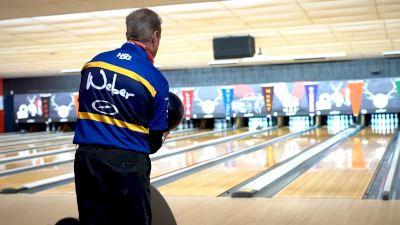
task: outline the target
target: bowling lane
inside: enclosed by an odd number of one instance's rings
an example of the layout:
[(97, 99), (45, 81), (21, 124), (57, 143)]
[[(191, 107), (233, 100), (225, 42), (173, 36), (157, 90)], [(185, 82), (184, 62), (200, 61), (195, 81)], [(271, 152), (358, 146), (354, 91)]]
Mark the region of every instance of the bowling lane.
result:
[(185, 136), (190, 135), (198, 134), (210, 131), (213, 129), (190, 129), (186, 131), (172, 132), (170, 133), (168, 137), (169, 139), (181, 137)]
[(0, 135), (0, 140), (1, 142), (6, 141), (15, 141), (27, 138), (37, 138), (49, 136), (56, 135), (60, 134), (61, 133), (51, 132), (33, 132), (31, 133), (16, 133), (7, 135)]
[[(44, 142), (27, 143), (15, 145), (10, 146), (0, 147), (0, 154), (2, 151), (17, 150), (25, 150), (26, 148), (30, 148), (45, 147), (50, 145), (59, 144), (72, 144), (73, 136), (69, 138), (64, 139), (53, 141), (55, 140), (43, 141)], [(192, 130), (175, 134), (170, 134), (168, 138), (169, 139), (171, 139), (188, 135), (198, 134), (210, 131), (210, 129), (204, 129), (202, 130)]]
[(67, 194), (65, 193), (71, 194), (75, 194), (75, 184), (74, 182), (70, 182), (70, 183), (63, 185), (62, 185), (49, 189), (36, 193), (34, 194), (56, 194), (54, 193), (61, 194), (59, 193)]
[(8, 146), (0, 148), (0, 154), (5, 151), (18, 150), (32, 149), (42, 147), (48, 147), (52, 145), (59, 144), (72, 144), (73, 137), (59, 140), (52, 140), (40, 142), (30, 143), (20, 144), (18, 145)]
[[(48, 152), (65, 149), (75, 149), (76, 144), (72, 144), (72, 139), (70, 142), (64, 143), (66, 142), (61, 142), (61, 143), (56, 141), (54, 142), (48, 142), (50, 143), (49, 145), (51, 146), (39, 147), (29, 150), (22, 150), (5, 153), (1, 153), (0, 151), (0, 159), (9, 158), (9, 157), (26, 156), (44, 152)], [(56, 144), (59, 143), (61, 144)]]
[[(40, 165), (48, 163), (57, 162), (61, 160), (66, 160), (71, 158), (69, 157), (74, 155), (75, 151), (71, 149), (71, 152), (65, 153), (56, 154), (49, 156), (38, 157), (30, 159), (24, 160), (20, 160), (1, 165), (0, 166), (0, 171), (4, 171), (12, 169), (19, 168), (36, 165)], [(248, 128), (242, 128), (234, 131), (222, 132), (215, 134), (209, 135), (202, 137), (194, 138), (186, 140), (180, 140), (172, 142), (164, 143), (163, 147), (158, 152), (172, 150), (173, 148), (180, 147), (188, 146), (194, 144), (194, 145), (201, 142), (218, 138), (225, 137), (236, 134), (244, 133), (244, 132), (248, 131)], [(0, 159), (3, 158), (19, 156), (25, 156), (42, 152), (48, 152), (70, 148), (75, 148), (75, 144), (67, 144), (65, 145), (59, 145), (23, 151), (13, 152), (5, 154), (0, 154)]]
[(196, 145), (197, 143), (215, 139), (243, 133), (249, 131), (248, 128), (241, 128), (239, 129), (224, 131), (204, 136), (191, 139), (183, 140), (168, 142), (164, 143), (160, 150), (157, 152), (167, 151), (175, 148), (187, 146), (192, 145)]
[(36, 133), (23, 133), (16, 135), (12, 135), (14, 136), (0, 138), (0, 141), (1, 143), (6, 142), (14, 142), (21, 141), (27, 139), (33, 139), (31, 140), (37, 139), (53, 137), (58, 136), (73, 135), (73, 132), (38, 132)]
[[(301, 135), (269, 146), (254, 152), (249, 153), (221, 163), (220, 164), (204, 170), (158, 188), (163, 194), (168, 195), (208, 196), (218, 196), (231, 188), (241, 183), (278, 163), (295, 155), (306, 149), (312, 145), (327, 139), (331, 136), (326, 128), (324, 127), (304, 133)], [(285, 133), (289, 132), (287, 129)]]
[(19, 187), (24, 184), (36, 181), (69, 173), (73, 172), (73, 163), (69, 163), (67, 164), (63, 164), (58, 166), (48, 167), (41, 169), (36, 170), (17, 174), (3, 177), (0, 177), (0, 189), (2, 189), (8, 187)]
[[(71, 136), (70, 138), (55, 140), (44, 141), (42, 142), (28, 143), (16, 145), (1, 147), (0, 150), (0, 154), (1, 154), (2, 151), (19, 150), (24, 150), (28, 148), (33, 148), (46, 147), (50, 145), (63, 144), (70, 144), (69, 148), (70, 147), (73, 147), (72, 142), (73, 137)], [(194, 134), (198, 134), (209, 131), (210, 130), (205, 129), (203, 130), (194, 130), (177, 134), (178, 138), (186, 135)], [(168, 137), (168, 139), (177, 138), (175, 137), (177, 136), (173, 135)], [(0, 155), (0, 159), (2, 156)], [(4, 156), (7, 157), (9, 156)]]
[(392, 134), (379, 134), (373, 133), (370, 127), (364, 129), (359, 133), (338, 146), (328, 155), (304, 174), (278, 193), (275, 197), (303, 197), (326, 198), (356, 198), (360, 199), (364, 194), (384, 152), (391, 139)]
[[(68, 163), (57, 166), (41, 169), (12, 175), (5, 177), (0, 177), (0, 188), (12, 186), (19, 186), (30, 182), (65, 174), (73, 172), (73, 163)], [(176, 146), (182, 146), (194, 144), (199, 142), (217, 138), (224, 137), (231, 135), (242, 133), (248, 131), (248, 128), (236, 129), (238, 130), (232, 131), (224, 132), (207, 136), (209, 139), (202, 137), (196, 138), (189, 140), (176, 141)], [(40, 157), (34, 158), (34, 163), (46, 161), (51, 163), (53, 159), (59, 160), (60, 154), (56, 154), (51, 157)], [(32, 165), (32, 159), (28, 160), (25, 160), (25, 162), (18, 162), (10, 167), (16, 168), (22, 166)], [(173, 148), (169, 146), (169, 148), (160, 149), (159, 151), (167, 150)], [(65, 158), (65, 153), (61, 153)], [(0, 165), (0, 168), (5, 166), (4, 165)], [(1, 169), (5, 171), (5, 168)]]
[[(50, 163), (53, 163), (68, 160), (73, 160), (75, 155), (75, 151), (68, 151), (70, 152), (61, 153), (42, 157), (38, 157), (29, 159), (15, 161), (8, 163), (0, 164), (0, 172), (20, 168), (34, 166), (38, 166)], [(65, 148), (69, 148), (69, 146), (65, 147), (60, 147), (59, 145), (59, 149)]]
[[(23, 150), (27, 148), (45, 147), (49, 145), (60, 144), (72, 144), (73, 136), (69, 138), (63, 139), (55, 141), (53, 140), (31, 143), (25, 143), (16, 145), (0, 147), (0, 154), (2, 151), (17, 150)], [(168, 138), (169, 139), (186, 136), (186, 135), (199, 134), (205, 132), (210, 131), (210, 129), (205, 129), (201, 130), (192, 130), (175, 134), (170, 134)], [(28, 139), (32, 139), (32, 138), (25, 137), (25, 141), (28, 138)]]
[(269, 130), (261, 134), (236, 139), (232, 141), (227, 142), (209, 146), (168, 157), (152, 161), (152, 168), (151, 177), (154, 178), (161, 175), (196, 164), (200, 162), (206, 161), (237, 150), (255, 145), (272, 139), (289, 133), (289, 128), (280, 128), (278, 129)]
[[(198, 150), (194, 150), (184, 153), (162, 159), (152, 161), (152, 167), (151, 178), (152, 178), (189, 166), (193, 165), (200, 162), (208, 160), (227, 153), (235, 151), (241, 148), (247, 147), (289, 133), (289, 128), (281, 128), (267, 131), (261, 134), (255, 135), (237, 140), (232, 141), (212, 146), (202, 148)], [(55, 193), (74, 192), (74, 184), (67, 184), (62, 186), (47, 190), (42, 193)]]
[(54, 135), (50, 136), (43, 137), (29, 138), (24, 138), (20, 140), (16, 141), (3, 142), (5, 141), (0, 142), (0, 149), (12, 147), (14, 147), (18, 145), (36, 143), (41, 143), (45, 141), (58, 140), (62, 140), (71, 139), (73, 138), (73, 134), (72, 133), (68, 134), (63, 133), (63, 134)]

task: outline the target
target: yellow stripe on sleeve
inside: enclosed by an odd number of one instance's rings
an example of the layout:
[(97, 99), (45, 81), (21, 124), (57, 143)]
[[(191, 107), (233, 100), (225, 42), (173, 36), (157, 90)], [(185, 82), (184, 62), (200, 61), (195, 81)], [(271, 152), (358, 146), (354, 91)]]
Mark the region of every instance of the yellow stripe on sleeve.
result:
[(147, 88), (153, 97), (155, 96), (157, 92), (156, 91), (154, 87), (145, 79), (138, 74), (134, 72), (121, 67), (110, 64), (105, 62), (98, 61), (96, 62), (90, 62), (85, 64), (82, 70), (83, 70), (89, 67), (97, 67), (102, 68), (121, 74), (129, 77), (140, 82), (141, 83)]
[(123, 128), (126, 128), (133, 131), (147, 134), (149, 133), (149, 129), (145, 127), (138, 125), (125, 122), (121, 120), (115, 119), (108, 116), (95, 114), (94, 113), (84, 112), (79, 112), (78, 114), (78, 118), (81, 119), (86, 119), (101, 122), (109, 124)]

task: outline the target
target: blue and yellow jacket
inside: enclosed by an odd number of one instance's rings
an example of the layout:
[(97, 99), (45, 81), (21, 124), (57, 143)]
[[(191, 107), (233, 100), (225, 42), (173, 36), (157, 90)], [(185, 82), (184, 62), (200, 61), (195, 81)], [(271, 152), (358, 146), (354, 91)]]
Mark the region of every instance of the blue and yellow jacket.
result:
[(108, 146), (137, 151), (147, 153), (151, 153), (147, 139), (148, 130), (162, 131), (167, 129), (167, 110), (169, 86), (167, 81), (161, 73), (150, 61), (144, 49), (128, 41), (120, 48), (112, 51), (101, 53), (84, 65), (81, 74), (81, 81), (79, 95), (79, 110), (74, 139), (74, 144), (92, 144)]

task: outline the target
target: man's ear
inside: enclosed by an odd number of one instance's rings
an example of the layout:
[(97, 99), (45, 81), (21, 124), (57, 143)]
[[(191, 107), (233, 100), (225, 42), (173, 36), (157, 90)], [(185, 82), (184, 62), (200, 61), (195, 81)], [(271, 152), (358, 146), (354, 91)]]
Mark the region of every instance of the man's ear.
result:
[(151, 41), (153, 45), (157, 42), (158, 38), (158, 31), (155, 30), (152, 35), (152, 40)]

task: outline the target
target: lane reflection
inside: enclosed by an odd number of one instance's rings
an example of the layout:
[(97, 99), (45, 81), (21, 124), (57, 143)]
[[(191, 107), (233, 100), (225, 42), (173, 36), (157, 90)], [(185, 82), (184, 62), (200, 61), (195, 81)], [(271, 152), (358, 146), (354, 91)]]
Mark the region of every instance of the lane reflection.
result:
[(338, 147), (305, 173), (276, 195), (276, 197), (319, 197), (323, 198), (327, 197), (332, 198), (362, 198), (363, 195), (378, 165), (391, 138), (392, 134), (379, 134), (373, 133), (370, 127), (364, 129), (358, 134), (346, 141)]
[[(320, 142), (330, 137), (326, 128), (317, 128), (319, 129), (304, 133), (300, 136), (281, 142), (272, 145), (260, 150), (243, 155), (234, 159), (223, 162), (217, 165), (158, 188), (162, 193), (168, 195), (180, 195), (203, 196), (217, 196), (225, 191), (242, 182), (252, 177), (278, 163), (293, 156), (306, 149), (312, 145)], [(286, 133), (289, 132), (288, 128), (285, 128)]]
[(289, 132), (288, 128), (279, 128), (281, 129), (270, 130), (258, 135), (255, 135), (227, 142), (194, 150), (162, 159), (156, 160), (152, 162), (152, 171), (151, 176), (152, 178), (186, 167), (191, 166), (200, 162), (203, 162), (231, 152), (263, 142), (277, 137), (288, 133)]

